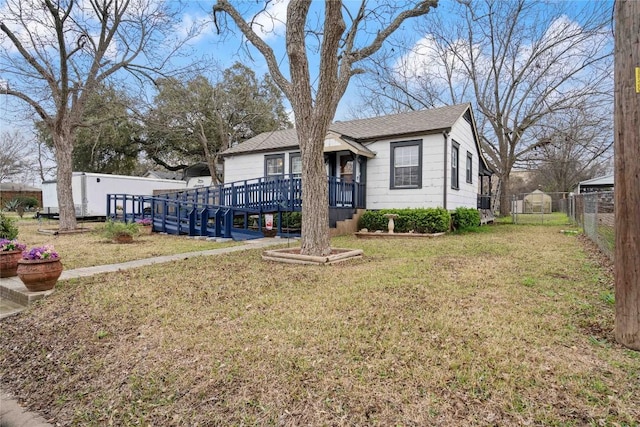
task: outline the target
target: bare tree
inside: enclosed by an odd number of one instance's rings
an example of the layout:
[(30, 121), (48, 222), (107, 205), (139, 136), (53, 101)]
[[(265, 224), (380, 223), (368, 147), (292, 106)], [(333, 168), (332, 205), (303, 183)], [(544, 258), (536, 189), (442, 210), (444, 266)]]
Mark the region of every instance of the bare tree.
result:
[(37, 135), (27, 134), (17, 129), (10, 131), (5, 131), (0, 134), (0, 182), (11, 181), (25, 183), (37, 183), (52, 177), (51, 172), (54, 169), (53, 164), (52, 153), (44, 143), (38, 140)]
[(22, 176), (31, 170), (34, 151), (34, 147), (27, 143), (26, 139), (22, 136), (18, 130), (7, 131), (0, 133), (0, 182), (4, 182), (15, 179)]
[(535, 180), (545, 191), (558, 192), (571, 192), (579, 182), (605, 173), (610, 169), (613, 156), (612, 122), (609, 114), (604, 115), (599, 111), (589, 106), (584, 106), (563, 113), (547, 120), (543, 126), (539, 126), (531, 130), (537, 141), (527, 155), (519, 161), (530, 163), (529, 168), (535, 171)]
[[(609, 115), (612, 90), (611, 70), (612, 52), (610, 29), (611, 9), (603, 2), (579, 3), (557, 2), (552, 4), (526, 0), (509, 1), (483, 0), (471, 2), (462, 0), (452, 4), (452, 9), (430, 16), (416, 29), (426, 36), (413, 47), (413, 51), (399, 59), (393, 52), (386, 52), (376, 57), (372, 66), (374, 82), (364, 80), (369, 102), (374, 111), (403, 111), (471, 101), (478, 112), (478, 127), (483, 150), (500, 180), (502, 190), (508, 189), (511, 170), (518, 162), (526, 160), (538, 142), (536, 129), (552, 117), (585, 104), (592, 106), (595, 113)], [(500, 191), (500, 214), (507, 215), (510, 207), (507, 191)], [(402, 48), (400, 42), (394, 49)]]
[(617, 341), (623, 345), (636, 350), (640, 350), (640, 264), (637, 259), (640, 252), (640, 228), (637, 223), (640, 216), (640, 134), (640, 72), (638, 68), (640, 64), (640, 2), (633, 0), (618, 0), (615, 4), (615, 188), (615, 301), (616, 305), (615, 326), (615, 336)]
[(36, 167), (34, 173), (37, 173), (41, 181), (53, 178), (57, 173), (57, 168), (55, 164), (55, 156), (50, 149), (44, 140), (37, 137), (35, 141), (37, 154), (36, 163)]
[[(379, 4), (374, 10), (367, 9), (367, 2), (363, 1), (354, 13), (340, 1), (325, 1), (324, 6), (324, 17), (314, 29), (314, 14), (310, 12), (311, 0), (291, 0), (287, 8), (286, 33), (286, 55), (288, 62), (288, 73), (284, 72), (273, 50), (256, 32), (237, 9), (225, 0), (218, 0), (213, 9), (215, 23), (220, 24), (218, 16), (222, 12), (229, 16), (247, 39), (265, 58), (272, 78), (291, 103), (294, 112), (297, 134), (301, 151), (302, 171), (302, 254), (327, 255), (331, 252), (328, 224), (328, 190), (323, 158), (324, 138), (338, 106), (352, 76), (363, 71), (354, 65), (378, 51), (384, 42), (407, 19), (423, 15), (436, 5), (436, 0), (406, 2), (392, 6)], [(363, 46), (358, 45), (366, 38), (367, 24), (372, 25), (374, 20), (377, 32), (370, 35), (370, 43)], [(309, 54), (319, 53), (318, 70), (311, 70)], [(317, 74), (317, 85), (312, 84)]]
[(60, 229), (74, 229), (76, 225), (71, 183), (72, 173), (72, 154), (77, 129), (85, 125), (83, 117), (88, 98), (104, 82), (115, 79), (120, 71), (129, 71), (140, 79), (152, 77), (170, 65), (168, 61), (194, 33), (183, 28), (177, 30), (178, 3), (155, 0), (44, 0), (35, 2), (30, 0), (6, 0), (2, 6), (0, 26), (0, 74), (5, 81), (6, 87), (2, 94), (17, 98), (29, 107), (44, 123), (52, 135), (57, 167), (57, 186), (60, 215)]

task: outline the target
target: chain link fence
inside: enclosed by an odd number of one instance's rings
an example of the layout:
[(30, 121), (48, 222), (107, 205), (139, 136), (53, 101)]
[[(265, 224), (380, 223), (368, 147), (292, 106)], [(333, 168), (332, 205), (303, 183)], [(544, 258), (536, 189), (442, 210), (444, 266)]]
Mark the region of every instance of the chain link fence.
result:
[(607, 255), (612, 260), (614, 259), (615, 249), (615, 225), (614, 202), (614, 192), (603, 192), (579, 194), (572, 195), (569, 200), (569, 215), (573, 221), (583, 228), (584, 234), (597, 244), (601, 251)]
[(550, 193), (537, 190), (530, 193), (517, 194), (512, 197), (511, 208), (512, 222), (515, 224), (555, 224), (560, 225), (569, 223), (569, 193), (564, 192)]

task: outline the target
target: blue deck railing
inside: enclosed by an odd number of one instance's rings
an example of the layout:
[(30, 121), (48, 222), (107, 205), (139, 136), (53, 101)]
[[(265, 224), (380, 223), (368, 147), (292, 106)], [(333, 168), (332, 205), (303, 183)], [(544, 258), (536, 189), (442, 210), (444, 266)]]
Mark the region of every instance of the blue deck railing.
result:
[[(261, 178), (230, 183), (224, 185), (198, 188), (152, 196), (143, 196), (123, 194), (107, 194), (107, 217), (127, 221), (133, 221), (144, 218), (151, 218), (154, 231), (178, 234), (223, 237), (227, 238), (241, 234), (245, 238), (258, 237), (262, 234), (251, 229), (249, 225), (250, 217), (255, 219), (260, 230), (262, 226), (262, 215), (266, 213), (279, 213), (278, 230), (282, 234), (282, 213), (287, 212), (302, 211), (302, 190), (301, 179), (297, 176), (285, 176)], [(349, 182), (336, 177), (329, 177), (329, 206), (336, 208), (360, 208), (365, 206), (364, 184)]]
[[(265, 212), (271, 211), (276, 212), (281, 210), (292, 211), (300, 211), (302, 206), (302, 188), (300, 176), (291, 175), (283, 175), (276, 177), (266, 177), (229, 183), (216, 186), (197, 188), (163, 194), (156, 196), (175, 200), (179, 200), (208, 205), (232, 207)], [(365, 208), (365, 189), (364, 184), (347, 181), (338, 177), (328, 177), (329, 207), (342, 207)]]

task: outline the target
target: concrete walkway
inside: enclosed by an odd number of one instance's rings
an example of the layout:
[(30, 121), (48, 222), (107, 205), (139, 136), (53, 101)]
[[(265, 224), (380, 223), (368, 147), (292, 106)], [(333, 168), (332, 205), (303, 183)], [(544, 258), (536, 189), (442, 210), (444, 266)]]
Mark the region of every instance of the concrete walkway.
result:
[[(121, 270), (174, 261), (201, 256), (212, 256), (259, 248), (281, 245), (287, 243), (287, 239), (271, 238), (261, 238), (263, 239), (247, 240), (241, 245), (203, 251), (176, 254), (131, 261), (122, 263), (76, 269), (63, 272), (59, 280), (68, 280), (74, 278), (85, 277), (107, 272), (113, 272)], [(28, 292), (18, 277), (0, 278), (0, 319), (18, 313), (26, 308), (29, 303), (52, 293), (54, 291), (36, 292)], [(25, 411), (11, 395), (0, 389), (0, 427), (46, 427), (53, 426), (38, 414)], [(23, 305), (18, 304), (8, 299), (9, 295), (20, 300)], [(292, 242), (295, 246), (298, 242)]]

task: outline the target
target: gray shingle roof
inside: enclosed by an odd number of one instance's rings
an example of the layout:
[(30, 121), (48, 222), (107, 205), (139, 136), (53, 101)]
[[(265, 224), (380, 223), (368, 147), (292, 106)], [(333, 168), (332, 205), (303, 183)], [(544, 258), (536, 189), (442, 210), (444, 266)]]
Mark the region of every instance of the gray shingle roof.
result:
[(330, 129), (341, 134), (362, 142), (383, 137), (428, 132), (451, 128), (456, 121), (463, 115), (470, 105), (468, 103), (426, 110), (414, 111), (403, 113), (350, 121), (333, 123)]
[(5, 182), (7, 183), (0, 183), (0, 191), (25, 191), (38, 192), (43, 191), (39, 188), (19, 183)]
[(222, 152), (223, 156), (249, 152), (265, 151), (272, 150), (296, 147), (298, 146), (297, 134), (295, 129), (288, 129), (282, 130), (262, 133)]
[[(334, 123), (329, 126), (330, 130), (361, 143), (387, 137), (432, 132), (451, 128), (456, 121), (471, 107), (469, 103), (455, 105), (418, 111)], [(263, 133), (224, 151), (223, 156), (249, 152), (265, 151), (297, 147), (298, 143), (295, 129), (283, 130)]]

